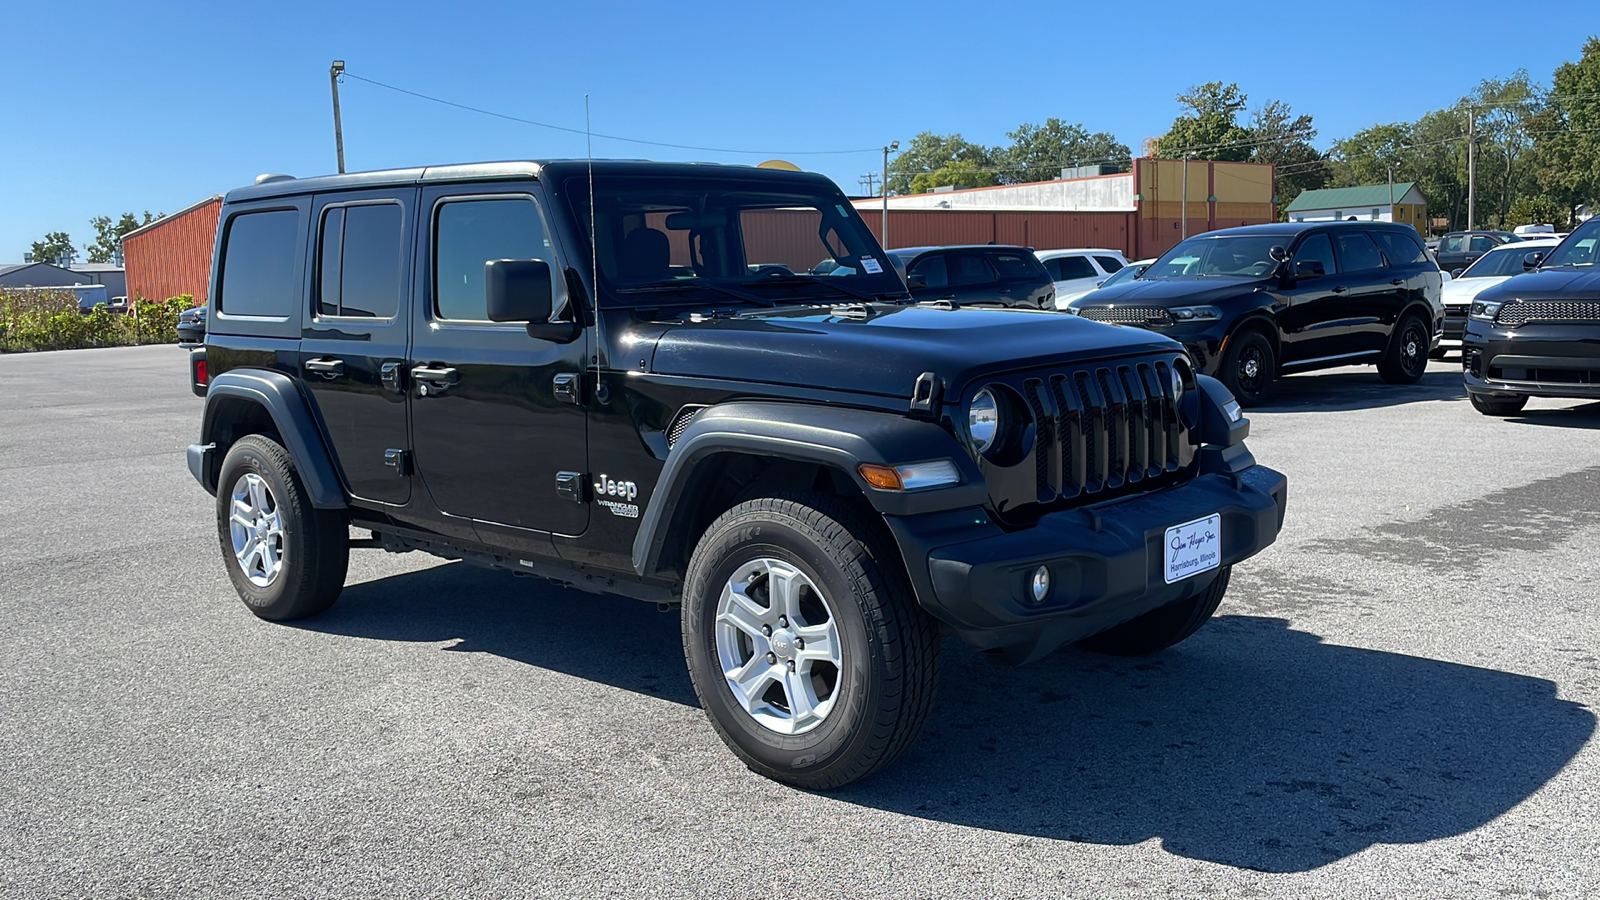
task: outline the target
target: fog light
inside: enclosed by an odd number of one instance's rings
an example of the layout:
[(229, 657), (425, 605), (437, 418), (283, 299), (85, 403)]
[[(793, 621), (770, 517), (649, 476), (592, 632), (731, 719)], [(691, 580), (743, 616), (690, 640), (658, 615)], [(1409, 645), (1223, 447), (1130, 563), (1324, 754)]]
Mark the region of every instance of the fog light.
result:
[(1047, 598), (1050, 588), (1050, 575), (1047, 567), (1042, 565), (1034, 571), (1031, 582), (1031, 594), (1034, 602), (1041, 603)]

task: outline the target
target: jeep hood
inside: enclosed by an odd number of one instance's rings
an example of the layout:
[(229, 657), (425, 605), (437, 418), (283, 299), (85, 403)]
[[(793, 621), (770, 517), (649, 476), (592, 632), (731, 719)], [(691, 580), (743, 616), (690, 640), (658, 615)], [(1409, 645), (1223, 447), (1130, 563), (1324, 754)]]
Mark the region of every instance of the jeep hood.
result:
[(1507, 301), (1515, 299), (1530, 300), (1600, 300), (1600, 272), (1593, 267), (1564, 266), (1526, 273), (1509, 278), (1502, 283), (1480, 293), (1477, 299), (1486, 300)]
[(1074, 308), (1094, 306), (1139, 306), (1164, 307), (1202, 305), (1246, 294), (1267, 286), (1270, 282), (1256, 279), (1195, 278), (1180, 280), (1145, 280), (1135, 279), (1097, 290), (1072, 302)]
[(1177, 343), (1146, 330), (1102, 324), (1059, 313), (996, 309), (955, 309), (877, 304), (853, 311), (813, 307), (766, 310), (722, 319), (673, 325), (660, 336), (649, 368), (656, 373), (731, 381), (782, 384), (909, 398), (917, 376), (934, 371), (954, 391), (976, 376), (1121, 356), (1179, 350)]

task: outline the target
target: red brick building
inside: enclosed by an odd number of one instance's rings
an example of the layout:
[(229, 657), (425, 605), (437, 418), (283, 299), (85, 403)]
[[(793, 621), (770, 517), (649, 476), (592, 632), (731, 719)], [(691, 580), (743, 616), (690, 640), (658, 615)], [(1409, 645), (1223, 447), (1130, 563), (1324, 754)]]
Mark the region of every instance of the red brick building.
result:
[(198, 303), (206, 303), (218, 220), (223, 196), (218, 194), (128, 233), (122, 239), (128, 298), (158, 301), (182, 294), (192, 294)]

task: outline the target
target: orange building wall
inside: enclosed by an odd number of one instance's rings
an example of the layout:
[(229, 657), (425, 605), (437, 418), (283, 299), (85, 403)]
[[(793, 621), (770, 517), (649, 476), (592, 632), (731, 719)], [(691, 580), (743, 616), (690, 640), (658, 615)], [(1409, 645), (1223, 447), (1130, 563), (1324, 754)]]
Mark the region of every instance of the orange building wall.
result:
[(222, 200), (218, 197), (188, 211), (163, 219), (154, 227), (124, 239), (123, 248), (129, 298), (158, 301), (182, 294), (192, 294), (199, 303), (206, 302), (215, 241), (215, 234)]

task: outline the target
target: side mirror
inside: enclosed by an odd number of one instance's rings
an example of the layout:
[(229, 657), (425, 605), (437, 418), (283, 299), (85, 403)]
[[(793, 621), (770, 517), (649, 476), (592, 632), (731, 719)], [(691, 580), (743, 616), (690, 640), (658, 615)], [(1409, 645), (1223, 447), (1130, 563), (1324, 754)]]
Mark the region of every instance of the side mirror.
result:
[(1147, 264), (1138, 267), (1132, 278), (1138, 279), (1150, 269), (1151, 265)]
[(1460, 278), (1463, 273), (1466, 269), (1459, 267), (1452, 269), (1451, 274), (1452, 279)]
[(1269, 257), (1273, 260), (1280, 263), (1284, 261), (1288, 258), (1287, 250), (1282, 246), (1274, 245), (1269, 250)]
[(1527, 253), (1523, 260), (1523, 267), (1524, 271), (1531, 271), (1540, 267), (1545, 256), (1545, 251), (1535, 251)]
[(510, 322), (525, 323), (530, 337), (562, 343), (575, 340), (580, 330), (575, 322), (551, 322), (554, 301), (550, 268), (543, 260), (492, 260), (485, 263), (485, 279), (487, 318), (493, 322)]
[(907, 288), (914, 290), (927, 287), (927, 280), (926, 275), (916, 274), (906, 276)]
[(1302, 279), (1322, 277), (1326, 274), (1323, 262), (1318, 260), (1297, 261), (1294, 272), (1297, 279)]

